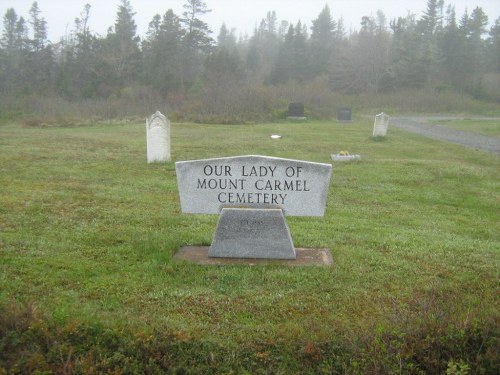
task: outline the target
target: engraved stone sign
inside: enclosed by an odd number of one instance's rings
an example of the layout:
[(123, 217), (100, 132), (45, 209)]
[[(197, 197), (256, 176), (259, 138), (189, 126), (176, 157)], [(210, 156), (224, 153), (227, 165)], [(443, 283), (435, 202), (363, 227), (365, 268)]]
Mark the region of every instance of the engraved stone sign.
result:
[(384, 137), (386, 136), (388, 128), (389, 122), (390, 117), (383, 112), (375, 116), (375, 118), (373, 130), (373, 137), (378, 137), (376, 136)]
[(146, 120), (147, 150), (147, 163), (160, 162), (165, 162), (170, 161), (170, 121), (158, 111)]
[(295, 250), (284, 215), (307, 216), (323, 216), (325, 208), (331, 173), (331, 165), (327, 164), (263, 156), (250, 155), (231, 157), (175, 162), (182, 211), (186, 213), (221, 214), (214, 238), (208, 256), (217, 257), (295, 259)]
[(175, 162), (182, 211), (186, 213), (219, 214), (223, 207), (281, 208), (285, 215), (302, 216), (323, 216), (329, 185), (331, 170), (331, 165), (297, 160), (252, 155), (189, 161)]

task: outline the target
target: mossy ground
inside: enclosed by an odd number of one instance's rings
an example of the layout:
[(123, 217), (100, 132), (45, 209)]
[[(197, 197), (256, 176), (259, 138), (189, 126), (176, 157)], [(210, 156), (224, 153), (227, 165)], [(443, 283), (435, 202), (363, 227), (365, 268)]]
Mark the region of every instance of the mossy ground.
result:
[[(321, 122), (238, 125), (172, 124), (172, 160), (256, 154), (330, 163), (330, 154), (343, 150), (362, 155), (361, 161), (334, 164), (326, 212), (323, 218), (289, 217), (288, 222), (296, 247), (330, 248), (336, 265), (332, 267), (241, 266), (209, 267), (174, 261), (171, 256), (183, 245), (210, 245), (217, 216), (181, 214), (173, 161), (165, 164), (146, 164), (144, 123), (101, 123), (73, 128), (28, 128), (13, 124), (0, 126), (0, 354), (0, 372), (36, 372), (131, 373), (135, 372), (246, 373), (434, 373), (469, 368), (472, 374), (498, 372), (498, 280), (500, 242), (498, 228), (500, 160), (498, 156), (430, 140), (392, 128), (382, 141), (370, 138), (372, 121), (357, 120), (349, 124)], [(282, 134), (281, 140), (271, 140), (270, 134)]]

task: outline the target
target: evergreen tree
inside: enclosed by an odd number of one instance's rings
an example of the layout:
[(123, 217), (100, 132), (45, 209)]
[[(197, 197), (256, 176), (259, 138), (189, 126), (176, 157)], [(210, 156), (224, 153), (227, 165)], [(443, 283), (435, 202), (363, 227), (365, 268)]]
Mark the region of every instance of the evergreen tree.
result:
[(170, 9), (161, 17), (157, 14), (149, 24), (148, 37), (143, 43), (144, 75), (145, 83), (151, 85), (163, 93), (171, 92), (180, 88), (182, 83), (181, 79), (182, 73), (182, 39), (184, 35), (181, 24), (180, 18)]
[(150, 22), (148, 26), (148, 28), (146, 42), (147, 43), (151, 42), (155, 40), (160, 36), (161, 20), (161, 16), (157, 13)]
[(285, 83), (291, 80), (298, 82), (302, 82), (309, 77), (308, 61), (309, 62), (307, 39), (307, 28), (303, 26), (299, 20), (296, 26), (290, 25), (284, 40), (280, 47), (274, 66), (269, 78), (269, 83)]
[(213, 44), (213, 40), (210, 35), (212, 32), (206, 23), (199, 18), (211, 11), (203, 1), (199, 0), (188, 0), (184, 6), (183, 18), (179, 19), (183, 26), (185, 34), (183, 38), (182, 66), (181, 83), (182, 87), (186, 88), (194, 84), (200, 76), (203, 66), (203, 60), (210, 51)]
[(205, 62), (205, 68), (204, 75), (206, 79), (213, 81), (229, 81), (238, 82), (242, 77), (243, 73), (241, 60), (236, 45), (236, 39), (234, 35), (234, 31), (229, 32), (224, 23), (221, 27), (218, 37), (218, 44), (216, 48), (207, 58)]
[(27, 23), (23, 17), (20, 17), (16, 25), (16, 49), (26, 52), (30, 50), (30, 46), (28, 34), (28, 27)]
[(420, 88), (425, 85), (427, 78), (427, 68), (424, 62), (421, 46), (421, 37), (414, 14), (409, 14), (405, 17), (400, 17), (390, 22), (390, 26), (393, 32), (393, 39), (390, 51), (390, 64), (388, 73), (389, 81), (387, 86), (394, 89), (401, 88)]
[[(101, 75), (101, 79), (118, 88), (131, 83), (137, 75), (140, 61), (140, 57), (138, 44), (140, 39), (136, 34), (137, 27), (133, 18), (135, 14), (133, 11), (129, 0), (121, 0), (121, 4), (118, 9), (114, 29), (109, 30), (106, 40), (102, 41), (104, 51), (103, 62), (106, 66)], [(108, 75), (112, 72), (112, 76)]]
[(238, 50), (234, 30), (229, 30), (224, 23), (220, 29), (217, 39), (217, 45), (207, 57), (204, 64), (203, 82), (204, 104), (206, 110), (210, 116), (216, 116), (221, 121), (227, 121), (232, 118), (238, 117), (238, 112), (242, 106), (241, 93), (241, 88), (244, 76), (243, 64)]
[(32, 58), (31, 45), (28, 33), (28, 27), (26, 22), (23, 17), (17, 18), (16, 12), (12, 9), (8, 9), (4, 18), (4, 30), (2, 34), (0, 58), (0, 92), (16, 95), (23, 92), (31, 92), (32, 88), (32, 82), (28, 74), (32, 65)]
[(1, 49), (0, 50), (0, 94), (12, 94), (15, 86), (15, 81), (18, 76), (18, 64), (21, 59), (20, 52), (17, 48), (17, 40), (16, 29), (18, 20), (17, 15), (14, 9), (10, 8), (6, 12), (3, 19), (3, 30), (0, 42)]
[(295, 28), (295, 34), (293, 40), (292, 72), (292, 76), (295, 81), (302, 82), (310, 77), (311, 75), (309, 72), (309, 59), (308, 42), (307, 29), (299, 20)]
[(255, 76), (259, 71), (262, 66), (261, 62), (262, 58), (260, 54), (257, 42), (253, 39), (250, 41), (245, 60), (245, 67), (247, 71), (253, 73)]
[(8, 52), (13, 52), (16, 48), (16, 32), (17, 32), (16, 28), (18, 20), (17, 14), (13, 8), (9, 8), (4, 16), (3, 23), (4, 29), (0, 41), (2, 48)]
[(439, 46), (440, 42), (443, 37), (443, 12), (444, 0), (427, 0), (427, 8), (418, 24), (417, 30), (419, 38), (419, 43), (418, 47), (420, 51), (419, 57), (420, 57), (422, 66), (425, 68), (425, 80), (426, 84), (433, 84), (440, 81), (442, 64), (445, 59)]
[(487, 31), (486, 27), (488, 24), (488, 16), (484, 12), (482, 8), (476, 7), (473, 11), (471, 15), (470, 19), (468, 23), (470, 35), (470, 39), (474, 40), (475, 43), (480, 43), (482, 37)]
[(334, 50), (336, 39), (338, 39), (338, 34), (336, 34), (336, 30), (337, 26), (331, 15), (328, 5), (326, 5), (316, 19), (312, 21), (310, 44), (311, 42), (311, 60), (312, 62), (311, 69), (314, 76), (323, 74), (328, 72)]
[(427, 0), (427, 8), (422, 18), (420, 23), (422, 27), (422, 31), (428, 38), (432, 38), (432, 36), (439, 32), (442, 28), (443, 8), (444, 4), (444, 0)]
[(220, 29), (219, 36), (218, 34), (217, 41), (217, 49), (235, 50), (237, 46), (236, 45), (236, 41), (235, 32), (233, 28), (230, 32), (224, 22)]
[(212, 32), (207, 23), (198, 18), (212, 11), (207, 7), (206, 3), (200, 0), (187, 0), (187, 3), (183, 6), (185, 10), (181, 22), (183, 24), (186, 31), (185, 40), (185, 44), (191, 49), (204, 52), (208, 52), (213, 44), (213, 39), (209, 36)]
[(98, 70), (99, 58), (97, 51), (96, 38), (91, 32), (89, 27), (90, 13), (91, 8), (90, 4), (86, 4), (79, 18), (75, 18), (75, 35), (74, 56), (75, 60), (74, 65), (74, 72), (73, 74), (75, 95), (88, 98), (96, 95), (99, 91), (100, 81), (96, 72)]
[(448, 78), (451, 84), (457, 87), (460, 87), (465, 73), (464, 69), (463, 60), (466, 57), (463, 55), (464, 39), (461, 34), (456, 19), (455, 7), (449, 6), (447, 13), (447, 21), (441, 43), (440, 48), (444, 56), (444, 66), (448, 74)]
[(385, 88), (387, 78), (389, 63), (390, 37), (385, 27), (385, 15), (380, 11), (377, 19), (381, 22), (379, 25), (373, 17), (363, 16), (361, 22), (361, 28), (359, 32), (351, 35), (350, 44), (342, 53), (341, 58), (338, 59), (334, 65), (332, 79), (335, 87), (340, 90), (352, 93), (371, 92), (377, 92)]
[[(41, 16), (41, 12), (36, 1), (32, 5), (29, 12), (30, 16), (30, 23), (32, 27), (32, 38), (27, 40), (29, 48), (27, 53), (23, 53), (23, 73), (29, 77), (31, 82), (26, 84), (24, 88), (25, 92), (32, 92), (41, 93), (49, 89), (52, 83), (52, 77), (54, 70), (54, 58), (52, 45), (47, 44), (47, 25), (45, 19)], [(25, 40), (26, 36), (21, 36), (22, 33), (26, 33), (27, 30), (24, 25), (19, 24), (19, 38)], [(23, 45), (25, 41), (19, 42)]]
[(36, 1), (35, 1), (29, 11), (30, 15), (30, 23), (32, 27), (33, 34), (33, 38), (31, 41), (32, 47), (34, 52), (39, 52), (44, 48), (47, 41), (47, 28), (45, 19), (40, 17), (41, 12)]
[(461, 55), (457, 75), (454, 81), (459, 87), (468, 91), (477, 96), (481, 96), (481, 81), (485, 68), (484, 61), (486, 54), (486, 43), (481, 36), (486, 32), (487, 18), (481, 8), (476, 7), (470, 15), (466, 9), (460, 20), (458, 28), (461, 41), (460, 46)]
[(489, 58), (489, 66), (492, 71), (500, 74), (500, 16), (495, 20), (495, 24), (491, 27), (489, 35), (489, 46), (488, 50), (490, 51)]
[(280, 48), (281, 38), (277, 31), (277, 16), (275, 11), (267, 12), (266, 18), (262, 19), (258, 27), (254, 31), (249, 43), (250, 44), (246, 58), (246, 66), (249, 71), (254, 73), (254, 81), (262, 81), (268, 78), (275, 66), (276, 61)]
[(281, 45), (273, 68), (270, 74), (269, 79), (269, 83), (274, 84), (282, 84), (288, 82), (292, 78), (293, 72), (294, 39), (295, 33), (295, 29), (293, 25), (290, 25), (287, 33), (285, 37), (284, 41)]
[(468, 23), (468, 29), (469, 33), (466, 44), (467, 58), (468, 64), (469, 62), (471, 83), (469, 88), (475, 97), (481, 97), (483, 93), (482, 83), (483, 77), (486, 72), (487, 46), (486, 42), (483, 37), (487, 30), (486, 27), (488, 23), (488, 17), (480, 7), (476, 7), (471, 14)]
[(187, 0), (181, 18), (169, 10), (162, 16), (154, 15), (141, 48), (130, 0), (119, 0), (115, 22), (105, 37), (94, 35), (89, 28), (90, 5), (86, 5), (74, 23), (74, 29), (57, 43), (51, 43), (47, 38), (47, 24), (36, 1), (32, 4), (27, 18), (20, 17), (13, 8), (6, 10), (0, 35), (0, 95), (51, 94), (55, 88), (58, 94), (73, 98), (119, 95), (124, 87), (142, 83), (165, 94), (195, 88), (203, 100), (227, 111), (237, 100), (239, 90), (243, 84), (302, 82), (319, 76), (329, 79), (334, 89), (356, 93), (403, 88), (415, 88), (449, 85), (480, 97), (493, 92), (496, 73), (500, 73), (500, 19), (488, 30), (488, 17), (479, 6), (458, 18), (450, 5), (444, 17), (444, 0), (428, 0), (419, 20), (412, 14), (390, 21), (391, 34), (386, 28), (387, 20), (380, 10), (374, 17), (363, 17), (358, 31), (346, 35), (341, 18), (335, 23), (327, 4), (312, 23), (309, 36), (305, 27), (300, 21), (295, 25), (279, 20), (275, 11), (269, 11), (255, 29), (251, 38), (237, 42), (234, 31), (222, 25), (215, 44), (208, 26), (201, 18), (210, 11), (202, 0)]

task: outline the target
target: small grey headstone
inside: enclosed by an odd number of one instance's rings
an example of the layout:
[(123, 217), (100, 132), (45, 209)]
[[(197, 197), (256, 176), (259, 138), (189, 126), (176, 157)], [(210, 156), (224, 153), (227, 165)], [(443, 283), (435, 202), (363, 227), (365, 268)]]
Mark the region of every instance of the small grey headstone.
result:
[(171, 160), (170, 149), (170, 121), (158, 111), (146, 120), (147, 148), (147, 163), (158, 162), (167, 162)]

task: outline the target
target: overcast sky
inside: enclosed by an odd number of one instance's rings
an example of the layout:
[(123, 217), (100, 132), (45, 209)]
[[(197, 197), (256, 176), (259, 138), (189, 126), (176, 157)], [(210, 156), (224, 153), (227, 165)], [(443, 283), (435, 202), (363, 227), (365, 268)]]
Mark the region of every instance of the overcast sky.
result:
[[(378, 9), (383, 11), (388, 20), (401, 16), (405, 16), (410, 12), (420, 17), (426, 8), (427, 0), (204, 0), (211, 12), (201, 18), (207, 22), (216, 37), (223, 22), (227, 27), (236, 29), (236, 35), (252, 34), (255, 26), (270, 11), (275, 10), (279, 21), (286, 20), (294, 24), (299, 20), (310, 28), (312, 20), (316, 18), (327, 3), (335, 21), (342, 17), (347, 33), (352, 29), (358, 30), (362, 16), (375, 16)], [(37, 0), (39, 8), (47, 22), (49, 40), (56, 42), (74, 27), (74, 19), (80, 16), (85, 4), (91, 4), (90, 19), (90, 27), (93, 32), (102, 35), (106, 35), (108, 28), (114, 24), (121, 0)], [(149, 24), (155, 14), (163, 15), (170, 8), (180, 17), (186, 0), (130, 0), (134, 12), (139, 35), (144, 38)], [(488, 16), (491, 25), (500, 15), (500, 0), (445, 0), (445, 7), (449, 4), (454, 5), (459, 19), (467, 7), (469, 14), (476, 6), (480, 6)], [(0, 0), (0, 14), (3, 27), (3, 17), (8, 8), (14, 8), (18, 16), (29, 17), (29, 9), (35, 0)]]

